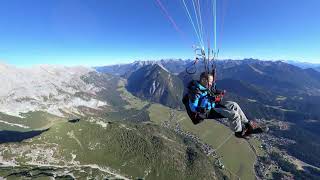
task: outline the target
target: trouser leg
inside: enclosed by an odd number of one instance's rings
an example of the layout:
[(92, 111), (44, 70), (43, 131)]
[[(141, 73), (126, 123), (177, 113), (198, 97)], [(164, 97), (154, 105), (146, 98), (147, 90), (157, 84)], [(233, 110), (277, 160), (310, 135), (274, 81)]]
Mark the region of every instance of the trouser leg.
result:
[(238, 132), (242, 131), (242, 123), (247, 123), (248, 121), (248, 120), (238, 104), (235, 102), (229, 101), (227, 101), (221, 104), (226, 108), (214, 108), (215, 111), (228, 119), (230, 123), (231, 129), (232, 129), (236, 132)]
[(241, 122), (246, 123), (248, 122), (248, 120), (246, 116), (238, 104), (238, 103), (231, 101), (227, 101), (221, 104), (230, 110), (232, 110), (236, 111), (239, 116), (239, 117), (241, 121)]

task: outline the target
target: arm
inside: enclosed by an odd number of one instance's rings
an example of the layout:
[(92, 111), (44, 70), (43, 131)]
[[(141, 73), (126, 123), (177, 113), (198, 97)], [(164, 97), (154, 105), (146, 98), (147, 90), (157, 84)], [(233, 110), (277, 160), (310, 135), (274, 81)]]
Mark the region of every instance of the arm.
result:
[(201, 102), (201, 104), (199, 104), (199, 103), (201, 96), (200, 94), (194, 94), (196, 95), (192, 95), (194, 96), (190, 98), (189, 102), (189, 106), (192, 112), (205, 113), (209, 109), (211, 109), (212, 105), (212, 104), (208, 98), (203, 98)]
[(197, 112), (199, 99), (200, 99), (200, 95), (198, 94), (194, 94), (196, 95), (191, 95), (194, 97), (189, 98), (189, 106), (192, 112)]
[(226, 92), (226, 90), (222, 90), (216, 89), (211, 88), (211, 91), (210, 96), (211, 96), (213, 100), (212, 102), (217, 103), (221, 102), (221, 101), (223, 98)]

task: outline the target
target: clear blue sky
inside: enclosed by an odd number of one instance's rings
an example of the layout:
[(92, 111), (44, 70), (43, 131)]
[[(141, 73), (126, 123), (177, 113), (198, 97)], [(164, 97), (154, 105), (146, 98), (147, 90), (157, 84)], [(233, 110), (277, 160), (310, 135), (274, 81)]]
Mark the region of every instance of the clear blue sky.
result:
[[(0, 61), (20, 66), (28, 66), (34, 64), (96, 65), (110, 64), (130, 62), (134, 60), (143, 59), (178, 58), (189, 58), (193, 57), (192, 45), (197, 42), (192, 26), (188, 20), (181, 0), (160, 0), (164, 5), (184, 35), (179, 34), (158, 6), (156, 0), (2, 0), (0, 7)], [(218, 0), (218, 43), (221, 58), (248, 58), (296, 60), (320, 63), (320, 0)], [(203, 18), (205, 27), (212, 27), (212, 21), (208, 22), (209, 18), (205, 13)], [(207, 0), (200, 0), (203, 12), (205, 12)], [(184, 0), (188, 3), (192, 0)]]

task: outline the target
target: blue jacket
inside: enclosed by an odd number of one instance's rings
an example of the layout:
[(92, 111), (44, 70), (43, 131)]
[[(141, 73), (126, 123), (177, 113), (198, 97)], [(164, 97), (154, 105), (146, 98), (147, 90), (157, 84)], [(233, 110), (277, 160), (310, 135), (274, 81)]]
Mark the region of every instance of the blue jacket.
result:
[(199, 82), (195, 81), (191, 83), (191, 84), (189, 87), (189, 106), (192, 112), (200, 112), (201, 108), (203, 109), (210, 110), (215, 107), (215, 104), (210, 97), (208, 93), (208, 89), (200, 84)]

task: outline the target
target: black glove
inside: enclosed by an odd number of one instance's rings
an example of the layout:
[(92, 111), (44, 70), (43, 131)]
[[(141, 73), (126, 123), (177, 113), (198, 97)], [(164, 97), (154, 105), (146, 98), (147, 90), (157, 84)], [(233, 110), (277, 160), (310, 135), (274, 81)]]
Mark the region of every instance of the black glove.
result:
[(207, 113), (207, 109), (202, 107), (198, 107), (198, 112), (202, 114), (203, 114)]
[(222, 95), (223, 96), (226, 92), (226, 90), (220, 90), (216, 89), (212, 92), (216, 95)]
[(207, 119), (207, 113), (198, 113), (198, 116), (203, 119)]
[(206, 108), (198, 107), (197, 111), (196, 116), (200, 117), (202, 119), (206, 119), (208, 115), (206, 114), (208, 114), (208, 110)]

